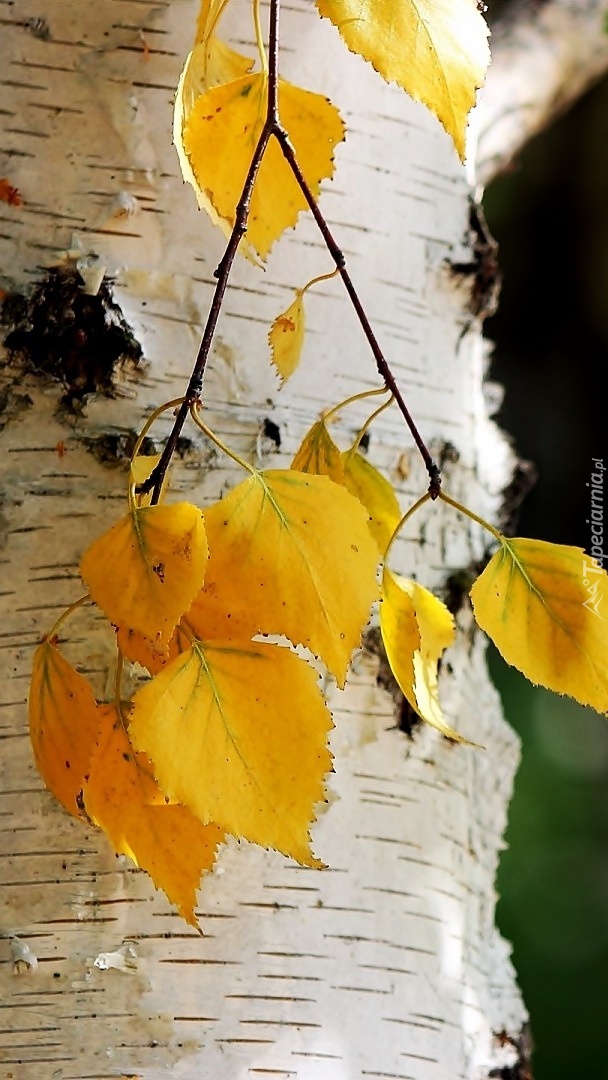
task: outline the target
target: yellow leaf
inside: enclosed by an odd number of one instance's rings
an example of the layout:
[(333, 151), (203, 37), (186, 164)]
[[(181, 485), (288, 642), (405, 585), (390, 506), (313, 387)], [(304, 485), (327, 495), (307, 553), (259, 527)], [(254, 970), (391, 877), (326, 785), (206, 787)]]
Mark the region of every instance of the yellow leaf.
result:
[(201, 510), (186, 502), (169, 505), (159, 505), (133, 510), (91, 545), (82, 558), (81, 573), (93, 599), (114, 625), (138, 631), (165, 648), (176, 624), (202, 586), (208, 554)]
[(223, 637), (249, 637), (257, 633), (280, 634), (318, 654), (343, 686), (350, 658), (368, 618), (370, 607), (378, 592), (376, 577), (378, 552), (367, 525), (367, 516), (359, 501), (327, 477), (280, 470), (254, 474), (204, 513), (211, 554), (203, 600), (226, 627)]
[[(197, 99), (183, 127), (183, 146), (198, 188), (211, 203), (216, 215), (233, 227), (236, 208), (266, 115), (267, 89), (267, 73), (259, 72), (211, 89)], [(319, 194), (321, 181), (333, 175), (333, 149), (344, 138), (344, 127), (336, 109), (326, 98), (280, 80), (279, 89), (279, 109), (281, 118), (296, 152), (301, 169), (316, 198)], [(307, 203), (275, 139), (268, 145), (252, 194), (246, 238), (263, 259), (285, 228), (295, 226), (299, 213), (307, 208)]]
[(161, 789), (187, 807), (204, 823), (215, 821), (229, 833), (278, 850), (310, 867), (320, 865), (310, 851), (309, 827), (314, 820), (314, 807), (324, 796), (324, 778), (332, 763), (326, 742), (332, 723), (311, 667), (286, 648), (259, 643), (211, 644), (195, 642), (192, 649), (176, 659), (135, 694), (129, 728), (135, 746), (150, 756)]
[(95, 743), (98, 728), (97, 707), (90, 684), (64, 658), (53, 644), (46, 640), (35, 652), (29, 699), (29, 714), (30, 734), (35, 762), (46, 786), (73, 816), (83, 816), (77, 803)]
[(304, 340), (305, 328), (305, 316), (302, 291), (298, 290), (294, 301), (286, 310), (275, 319), (269, 333), (269, 344), (271, 348), (271, 358), (282, 381), (287, 380), (298, 367)]
[(369, 514), (369, 527), (381, 553), (384, 554), (395, 529), (402, 517), (400, 506), (392, 486), (386, 478), (358, 452), (347, 452), (343, 455), (344, 465), (344, 481), (348, 490), (362, 502)]
[(493, 641), (506, 661), (519, 669), (534, 683), (570, 696), (602, 713), (608, 713), (608, 577), (582, 549), (523, 538), (503, 539), (501, 546), (470, 590), (476, 621)]
[(385, 568), (382, 581), (382, 601), (380, 609), (380, 621), (382, 637), (391, 669), (404, 695), (413, 709), (426, 721), (447, 737), (458, 742), (466, 741), (445, 722), (438, 698), (437, 665), (442, 652), (454, 641), (454, 624), (452, 615), (440, 600), (413, 580), (400, 576)]
[(339, 484), (344, 484), (344, 465), (342, 453), (329, 434), (325, 421), (321, 419), (313, 425), (304, 438), (291, 464), (293, 470), (308, 473), (326, 475)]
[(414, 100), (423, 102), (439, 119), (454, 142), (459, 156), (464, 159), (467, 116), (475, 101), (476, 89), (482, 85), (489, 61), (488, 30), (475, 0), (316, 0), (319, 12), (335, 24), (349, 49), (363, 56), (389, 82), (397, 82)]
[(115, 707), (99, 708), (100, 728), (95, 751), (91, 759), (89, 774), (83, 789), (84, 804), (89, 816), (107, 835), (116, 852), (130, 857), (135, 864), (146, 870), (158, 888), (162, 889), (187, 922), (196, 925), (194, 910), (197, 889), (203, 872), (212, 868), (218, 846), (224, 838), (224, 832), (214, 823), (203, 825), (185, 806), (169, 805), (153, 777), (151, 763), (145, 755), (133, 751)]

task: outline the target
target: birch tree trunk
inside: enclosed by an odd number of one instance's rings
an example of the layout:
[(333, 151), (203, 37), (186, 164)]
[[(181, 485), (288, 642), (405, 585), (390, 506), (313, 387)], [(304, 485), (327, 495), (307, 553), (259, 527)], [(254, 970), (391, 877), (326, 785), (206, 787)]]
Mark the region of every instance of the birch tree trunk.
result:
[[(184, 392), (223, 245), (180, 180), (171, 139), (171, 98), (193, 34), (197, 5), (191, 0), (99, 0), (94, 4), (60, 0), (44, 5), (2, 3), (1, 79), (4, 133), (0, 172), (22, 195), (3, 207), (0, 249), (7, 348), (0, 392), (2, 604), (1, 767), (0, 1075), (23, 1080), (170, 1076), (180, 1080), (296, 1077), (300, 1080), (483, 1080), (517, 1061), (524, 1014), (505, 945), (494, 928), (494, 876), (519, 747), (502, 717), (466, 603), (459, 609), (459, 640), (442, 672), (441, 689), (449, 722), (486, 749), (453, 746), (429, 729), (397, 730), (394, 700), (377, 682), (378, 659), (370, 648), (357, 654), (346, 693), (328, 688), (336, 726), (330, 804), (314, 830), (314, 847), (329, 869), (315, 872), (245, 843), (224, 848), (217, 871), (203, 880), (198, 903), (203, 937), (186, 927), (146, 877), (112, 852), (103, 838), (67, 816), (44, 789), (31, 761), (25, 702), (33, 648), (61, 609), (79, 595), (77, 564), (85, 545), (123, 511), (128, 450), (149, 409)], [(485, 355), (478, 322), (469, 312), (470, 280), (449, 269), (471, 263), (468, 182), (447, 137), (433, 118), (343, 49), (334, 29), (298, 0), (284, 13), (283, 74), (292, 81), (330, 95), (350, 129), (321, 201), (407, 400), (445, 471), (447, 490), (493, 520), (512, 465), (508, 448), (490, 421), (483, 386)], [(309, 296), (307, 341), (301, 370), (281, 393), (268, 364), (266, 330), (295, 287), (332, 266), (311, 219), (277, 246), (264, 272), (243, 262), (234, 272), (204, 389), (211, 424), (236, 450), (269, 466), (286, 466), (318, 410), (376, 382), (375, 367), (338, 281)], [(485, 540), (471, 524), (436, 504), (408, 528), (396, 552), (396, 566), (436, 590), (484, 555)], [(397, 413), (390, 412), (373, 429), (368, 457), (399, 485), (404, 508), (425, 489), (425, 477)], [(235, 477), (204, 440), (189, 430), (172, 477), (172, 489), (204, 504), (219, 495)], [(107, 694), (113, 646), (97, 623), (82, 618), (74, 656)], [(251, 36), (244, 6), (228, 24), (235, 42)], [(354, 433), (363, 415), (354, 407), (337, 434)], [(109, 307), (108, 280), (125, 323)], [(158, 444), (168, 420), (152, 433)]]

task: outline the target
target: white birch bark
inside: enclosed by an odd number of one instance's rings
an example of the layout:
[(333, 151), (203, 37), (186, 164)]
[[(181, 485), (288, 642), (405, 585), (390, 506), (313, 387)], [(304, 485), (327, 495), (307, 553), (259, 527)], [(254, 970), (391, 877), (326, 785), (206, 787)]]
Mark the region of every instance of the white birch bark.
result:
[[(33, 768), (27, 733), (26, 696), (33, 648), (61, 609), (78, 595), (77, 566), (82, 549), (123, 510), (126, 473), (99, 461), (103, 439), (137, 430), (150, 408), (181, 393), (195, 353), (222, 244), (182, 183), (170, 142), (172, 94), (193, 33), (196, 5), (190, 1), (55, 0), (41, 9), (31, 0), (2, 5), (1, 75), (4, 136), (0, 170), (23, 194), (23, 206), (2, 206), (0, 257), (5, 290), (23, 292), (59, 261), (106, 267), (117, 282), (116, 296), (146, 356), (145, 373), (118, 372), (116, 397), (93, 396), (80, 417), (57, 408), (62, 388), (12, 364), (3, 371), (2, 522), (1, 838), (0, 1075), (21, 1080), (124, 1076), (180, 1080), (296, 1077), (300, 1080), (486, 1080), (493, 1070), (515, 1062), (524, 1015), (504, 941), (494, 928), (494, 879), (518, 749), (485, 670), (483, 643), (462, 611), (459, 641), (443, 671), (441, 688), (448, 720), (486, 749), (453, 747), (431, 730), (417, 730), (412, 740), (396, 729), (392, 699), (375, 685), (376, 659), (361, 652), (344, 695), (328, 688), (336, 723), (330, 805), (314, 829), (314, 847), (329, 869), (311, 872), (248, 844), (230, 844), (200, 889), (201, 938), (184, 925), (147, 878), (53, 802)], [(286, 78), (330, 95), (343, 112), (350, 134), (337, 153), (337, 176), (321, 199), (388, 357), (426, 438), (437, 454), (451, 444), (445, 487), (485, 516), (495, 517), (510, 468), (510, 452), (488, 418), (483, 389), (484, 347), (467, 308), (468, 287), (449, 272), (448, 262), (466, 263), (469, 186), (448, 139), (433, 118), (343, 49), (334, 30), (298, 0), (285, 11), (282, 58)], [(331, 267), (313, 223), (307, 219), (275, 250), (264, 272), (239, 264), (228, 295), (205, 386), (212, 426), (241, 452), (284, 467), (321, 408), (375, 382), (373, 362), (338, 281), (309, 297), (309, 327), (302, 369), (280, 394), (268, 364), (266, 336), (271, 319), (288, 304), (289, 288)], [(395, 564), (433, 588), (483, 554), (485, 539), (468, 522), (437, 505), (406, 529)], [(373, 431), (369, 457), (399, 485), (404, 507), (424, 490), (425, 478), (397, 412), (384, 416)], [(173, 474), (173, 490), (208, 502), (236, 477), (192, 431), (193, 446)], [(75, 622), (76, 653), (102, 693), (107, 691), (113, 646), (97, 623)], [(281, 448), (259, 435), (266, 418), (279, 426)], [(364, 414), (354, 409), (336, 433), (348, 437)], [(232, 17), (233, 40), (250, 37)]]

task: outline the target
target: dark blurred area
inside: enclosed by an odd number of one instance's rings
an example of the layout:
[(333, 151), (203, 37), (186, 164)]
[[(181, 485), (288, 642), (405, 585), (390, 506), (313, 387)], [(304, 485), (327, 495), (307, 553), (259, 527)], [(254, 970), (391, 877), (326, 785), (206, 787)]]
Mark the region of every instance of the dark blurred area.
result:
[[(499, 312), (485, 324), (486, 335), (495, 345), (490, 377), (506, 388), (498, 423), (512, 436), (519, 455), (536, 463), (539, 477), (520, 510), (516, 534), (590, 548), (589, 484), (593, 456), (608, 462), (608, 432), (603, 378), (608, 358), (608, 79), (588, 93), (572, 110), (526, 148), (510, 171), (490, 185), (483, 200), (489, 227), (499, 244), (499, 260), (504, 276)], [(608, 725), (606, 719), (565, 699), (533, 687), (492, 650), (489, 655), (491, 672), (502, 697), (506, 715), (522, 738), (522, 757), (498, 879), (500, 929), (513, 944), (514, 963), (530, 1014), (535, 1049), (533, 1068), (535, 1080), (608, 1080)], [(490, 17), (505, 5), (491, 3)]]

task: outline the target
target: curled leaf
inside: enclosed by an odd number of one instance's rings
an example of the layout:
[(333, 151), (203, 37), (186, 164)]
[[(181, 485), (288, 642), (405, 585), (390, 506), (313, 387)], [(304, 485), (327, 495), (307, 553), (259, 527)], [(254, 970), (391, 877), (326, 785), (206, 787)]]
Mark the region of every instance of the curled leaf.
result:
[(503, 536), (501, 546), (470, 590), (475, 619), (496, 645), (505, 660), (519, 669), (531, 681), (559, 693), (566, 694), (602, 713), (608, 713), (608, 576), (582, 549), (523, 538), (507, 539)]
[(475, 102), (476, 90), (482, 85), (490, 58), (487, 40), (488, 29), (475, 0), (338, 0), (317, 0), (318, 12), (335, 24), (349, 49), (365, 57), (388, 82), (397, 82), (414, 100), (422, 102), (436, 115), (452, 138), (459, 156), (464, 160), (467, 117)]
[(315, 816), (314, 807), (324, 797), (324, 779), (332, 764), (326, 740), (332, 724), (312, 668), (285, 647), (247, 642), (223, 644), (195, 642), (191, 649), (177, 658), (135, 694), (129, 728), (135, 745), (151, 757), (162, 790), (189, 808), (203, 824), (216, 822), (229, 833), (278, 850), (308, 866), (320, 866), (310, 849), (309, 830)]
[(81, 574), (93, 599), (115, 626), (138, 631), (165, 648), (178, 621), (202, 586), (208, 554), (201, 510), (186, 502), (176, 504), (134, 508), (118, 523), (94, 542), (86, 551), (81, 562)]
[(447, 737), (458, 742), (466, 741), (445, 722), (438, 697), (438, 661), (443, 652), (454, 641), (454, 623), (452, 615), (440, 600), (413, 580), (400, 576), (385, 568), (383, 573), (380, 621), (382, 637), (391, 669), (405, 697), (417, 714)]

